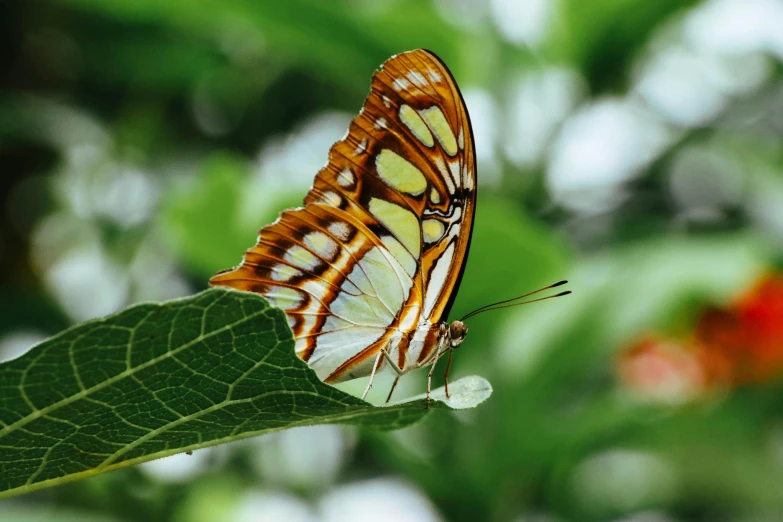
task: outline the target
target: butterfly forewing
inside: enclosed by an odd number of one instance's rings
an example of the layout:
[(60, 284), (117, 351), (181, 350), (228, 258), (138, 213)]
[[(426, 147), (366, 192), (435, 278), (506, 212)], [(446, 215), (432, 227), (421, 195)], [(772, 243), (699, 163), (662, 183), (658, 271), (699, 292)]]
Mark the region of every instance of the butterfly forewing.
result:
[(340, 381), (369, 374), (377, 351), (386, 347), (401, 370), (413, 369), (434, 349), (435, 338), (430, 335), (450, 306), (467, 257), (475, 203), (475, 158), (468, 114), (454, 80), (445, 65), (431, 52), (418, 50), (391, 57), (373, 77), (371, 91), (360, 113), (351, 123), (346, 137), (332, 146), (327, 165), (319, 171), (302, 208), (284, 212), (277, 221), (261, 230), (258, 244), (248, 251), (239, 267), (212, 277), (211, 283), (262, 293), (275, 305), (285, 310), (297, 341), (297, 354), (311, 365), (323, 380)]

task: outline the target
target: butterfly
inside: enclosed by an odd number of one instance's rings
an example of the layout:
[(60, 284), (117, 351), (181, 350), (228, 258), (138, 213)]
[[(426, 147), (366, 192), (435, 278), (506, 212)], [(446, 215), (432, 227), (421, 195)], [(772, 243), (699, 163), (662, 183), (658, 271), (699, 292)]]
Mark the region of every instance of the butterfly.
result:
[(387, 366), (397, 374), (386, 401), (390, 399), (400, 376), (428, 365), (427, 402), (429, 406), (432, 373), (439, 358), (449, 352), (444, 388), (448, 397), (448, 373), (453, 352), (464, 340), (468, 330), (461, 320), (446, 322), (467, 262), (476, 206), (476, 159), (472, 129), (464, 100), (450, 71), (434, 53), (421, 49), (392, 56), (372, 75), (371, 92), (343, 138), (330, 148), (327, 164), (318, 172), (302, 207), (284, 211), (277, 220), (260, 231), (256, 245), (246, 252), (240, 266), (215, 274), (209, 284), (260, 293), (274, 306), (284, 310), (294, 335), (296, 354), (313, 368), (320, 379), (331, 384), (370, 375), (364, 398), (377, 371)]

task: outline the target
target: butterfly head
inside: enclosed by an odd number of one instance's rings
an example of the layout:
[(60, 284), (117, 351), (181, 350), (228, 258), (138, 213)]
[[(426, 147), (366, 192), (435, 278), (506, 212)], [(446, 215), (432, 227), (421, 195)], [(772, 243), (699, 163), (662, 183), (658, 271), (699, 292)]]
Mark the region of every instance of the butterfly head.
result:
[(455, 320), (450, 324), (448, 328), (448, 332), (449, 340), (451, 348), (455, 348), (459, 346), (462, 342), (466, 336), (468, 331), (468, 327), (460, 320)]

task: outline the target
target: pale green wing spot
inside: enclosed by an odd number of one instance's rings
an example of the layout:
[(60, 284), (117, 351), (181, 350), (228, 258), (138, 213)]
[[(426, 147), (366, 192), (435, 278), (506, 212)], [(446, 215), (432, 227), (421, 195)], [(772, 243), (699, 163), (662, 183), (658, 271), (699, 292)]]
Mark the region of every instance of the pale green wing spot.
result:
[(420, 256), (421, 250), (421, 240), (419, 222), (413, 213), (397, 205), (378, 198), (371, 198), (369, 205), (369, 210), (387, 229), (389, 229), (417, 260)]
[(446, 152), (450, 156), (456, 155), (458, 148), (457, 142), (452, 130), (447, 121), (443, 113), (439, 107), (436, 106), (420, 111), (421, 116), (423, 117), (429, 127), (436, 136)]
[(425, 177), (421, 171), (415, 166), (402, 157), (388, 149), (384, 149), (378, 155), (376, 159), (376, 169), (380, 177), (390, 186), (402, 192), (416, 196), (422, 194), (427, 187), (427, 182)]
[(445, 226), (441, 221), (434, 219), (423, 220), (422, 227), (423, 238), (426, 243), (432, 243), (439, 240), (443, 235), (445, 231)]
[(399, 116), (400, 120), (413, 134), (421, 143), (428, 147), (432, 147), (434, 144), (434, 139), (429, 129), (424, 121), (418, 113), (408, 105), (402, 105), (399, 110)]

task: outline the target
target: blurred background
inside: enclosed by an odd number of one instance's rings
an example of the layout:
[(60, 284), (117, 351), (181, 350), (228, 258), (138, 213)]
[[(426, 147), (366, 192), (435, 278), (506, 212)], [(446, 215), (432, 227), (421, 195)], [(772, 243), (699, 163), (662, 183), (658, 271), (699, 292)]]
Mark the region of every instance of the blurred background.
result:
[[(455, 358), (451, 378), (477, 373), (491, 380), (496, 393), (475, 411), (435, 414), (420, 424), (391, 434), (329, 426), (298, 429), (173, 457), (1, 502), (0, 520), (236, 522), (428, 521), (783, 521), (783, 327), (783, 109), (783, 2), (779, 0), (396, 0), (354, 1), (8, 0), (0, 3), (3, 54), (0, 105), (0, 359), (9, 359), (69, 325), (143, 301), (168, 299), (201, 291), (214, 271), (235, 265), (260, 228), (286, 207), (296, 206), (366, 96), (372, 72), (391, 54), (420, 47), (432, 49), (448, 63), (464, 93), (475, 131), (480, 186), (473, 247), (453, 315), (566, 278), (575, 294), (559, 300), (477, 316)], [(426, 371), (402, 379), (396, 398), (422, 393)], [(343, 387), (358, 394), (365, 384), (357, 380)], [(380, 401), (390, 378), (374, 388)]]

